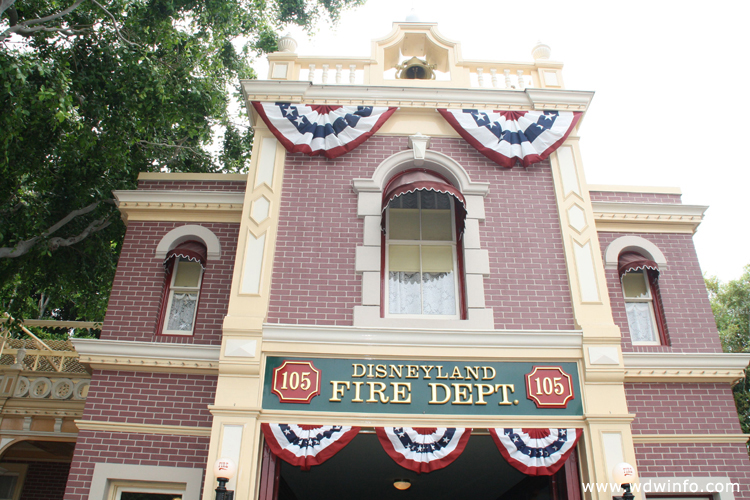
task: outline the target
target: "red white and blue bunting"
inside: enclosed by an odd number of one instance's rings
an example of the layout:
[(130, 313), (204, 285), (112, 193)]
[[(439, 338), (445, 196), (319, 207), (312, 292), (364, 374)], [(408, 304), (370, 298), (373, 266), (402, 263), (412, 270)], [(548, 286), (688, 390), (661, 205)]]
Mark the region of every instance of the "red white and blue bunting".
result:
[(403, 467), (418, 473), (429, 472), (443, 468), (452, 463), (463, 452), (471, 433), (471, 429), (457, 428), (421, 428), (399, 427), (375, 428), (381, 443), (387, 454)]
[(544, 160), (562, 144), (574, 128), (581, 116), (581, 112), (557, 111), (500, 111), (465, 109), (437, 109), (440, 113), (453, 127), (458, 133), (481, 153), (501, 166), (508, 168), (512, 167), (518, 162), (525, 167)]
[(331, 160), (353, 150), (375, 133), (396, 110), (396, 107), (356, 106), (335, 106), (258, 102), (252, 104), (271, 131), (290, 153), (300, 152), (311, 156), (322, 155)]
[(267, 443), (274, 454), (292, 465), (299, 466), (304, 470), (308, 470), (313, 466), (321, 464), (337, 453), (343, 448), (356, 436), (360, 429), (359, 427), (343, 426), (326, 426), (279, 424), (262, 424), (261, 428)]
[(539, 476), (552, 475), (560, 469), (574, 449), (582, 434), (582, 430), (573, 428), (565, 429), (520, 429), (497, 428), (488, 430), (504, 458), (516, 469), (528, 475)]

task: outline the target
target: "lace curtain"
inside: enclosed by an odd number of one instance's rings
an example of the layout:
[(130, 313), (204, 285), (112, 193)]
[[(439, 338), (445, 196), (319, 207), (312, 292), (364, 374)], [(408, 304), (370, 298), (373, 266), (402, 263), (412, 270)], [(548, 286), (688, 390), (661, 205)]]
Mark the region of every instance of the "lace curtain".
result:
[[(454, 278), (452, 272), (429, 273), (421, 273), (421, 281), (419, 272), (389, 272), (389, 313), (394, 314), (456, 315), (456, 308)], [(422, 288), (422, 297), (420, 301), (420, 281)]]
[(186, 331), (192, 331), (194, 317), (198, 296), (197, 294), (183, 293), (174, 293), (172, 300), (168, 321), (167, 330)]
[(650, 303), (646, 302), (628, 302), (625, 304), (631, 338), (633, 342), (653, 342), (657, 340), (653, 328), (653, 323)]

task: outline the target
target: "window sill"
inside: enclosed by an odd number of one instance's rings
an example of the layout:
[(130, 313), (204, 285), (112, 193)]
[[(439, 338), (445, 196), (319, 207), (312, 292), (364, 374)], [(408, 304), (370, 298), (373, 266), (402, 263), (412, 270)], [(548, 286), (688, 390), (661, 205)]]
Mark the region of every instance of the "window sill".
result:
[(353, 327), (411, 328), (443, 330), (494, 330), (494, 317), (492, 309), (469, 309), (467, 320), (455, 319), (444, 319), (420, 317), (392, 317), (380, 318), (380, 306), (355, 306)]

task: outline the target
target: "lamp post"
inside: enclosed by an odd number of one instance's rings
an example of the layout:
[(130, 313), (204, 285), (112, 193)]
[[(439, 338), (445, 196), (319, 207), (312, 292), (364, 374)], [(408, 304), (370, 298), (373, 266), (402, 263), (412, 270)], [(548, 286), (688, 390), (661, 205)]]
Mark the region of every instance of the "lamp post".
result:
[(214, 465), (214, 474), (218, 482), (218, 486), (215, 490), (216, 494), (216, 500), (233, 500), (235, 491), (227, 490), (226, 487), (227, 482), (234, 476), (237, 470), (237, 465), (232, 459), (226, 458), (219, 458)]
[(624, 491), (623, 497), (614, 497), (614, 499), (633, 500), (634, 496), (630, 489), (630, 485), (636, 478), (635, 468), (631, 465), (625, 462), (618, 464), (612, 469), (612, 476), (615, 482), (621, 485)]

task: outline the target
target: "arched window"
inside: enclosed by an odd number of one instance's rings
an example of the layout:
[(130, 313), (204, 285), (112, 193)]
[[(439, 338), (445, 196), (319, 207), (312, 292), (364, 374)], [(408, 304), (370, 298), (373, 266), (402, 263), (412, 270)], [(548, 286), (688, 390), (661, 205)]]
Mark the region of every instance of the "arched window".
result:
[(658, 286), (659, 268), (655, 262), (634, 251), (625, 251), (620, 254), (618, 260), (618, 272), (621, 280), (629, 329), (632, 343), (638, 345), (667, 345), (666, 324), (664, 320), (662, 304)]
[(381, 282), (383, 314), (387, 316), (422, 316), (466, 319), (466, 312), (463, 297), (464, 280), (463, 253), (461, 242), (466, 216), (465, 200), (461, 193), (444, 178), (436, 173), (423, 169), (411, 169), (397, 175), (389, 181), (385, 188), (382, 206), (383, 247), (381, 273)]
[(164, 261), (164, 266), (167, 273), (164, 298), (159, 333), (167, 335), (192, 335), (194, 330), (204, 269), (206, 264), (206, 246), (196, 241), (186, 241), (168, 252)]

